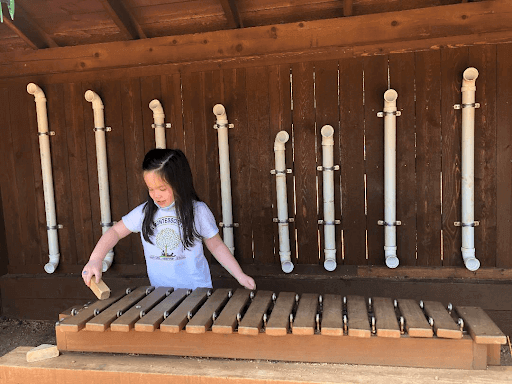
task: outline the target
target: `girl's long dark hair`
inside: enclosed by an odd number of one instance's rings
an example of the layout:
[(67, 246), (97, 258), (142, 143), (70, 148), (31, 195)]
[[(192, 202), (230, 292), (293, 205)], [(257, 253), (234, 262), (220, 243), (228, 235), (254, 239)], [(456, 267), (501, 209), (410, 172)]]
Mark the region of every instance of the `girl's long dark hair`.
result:
[[(156, 148), (149, 151), (145, 156), (142, 166), (143, 172), (153, 171), (171, 186), (174, 194), (176, 212), (182, 228), (182, 241), (186, 249), (193, 245), (195, 239), (200, 237), (194, 225), (194, 201), (201, 201), (198, 196), (194, 188), (192, 173), (187, 158), (181, 150), (177, 149), (160, 149)], [(142, 228), (142, 233), (145, 240), (151, 243), (150, 236), (154, 235), (154, 229), (152, 225), (155, 213), (157, 212), (158, 208), (148, 193), (147, 201), (143, 209), (144, 213), (144, 218)]]

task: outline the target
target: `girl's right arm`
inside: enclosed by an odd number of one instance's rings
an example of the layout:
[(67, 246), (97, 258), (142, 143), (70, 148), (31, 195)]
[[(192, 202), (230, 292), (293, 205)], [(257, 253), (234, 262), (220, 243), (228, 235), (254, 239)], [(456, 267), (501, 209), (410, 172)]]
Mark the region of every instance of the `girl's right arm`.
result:
[(103, 260), (111, 248), (112, 249), (118, 242), (118, 241), (130, 234), (131, 232), (124, 224), (122, 220), (115, 224), (106, 232), (102, 235), (95, 247), (91, 255), (88, 263), (84, 267), (82, 273), (82, 277), (86, 285), (89, 286), (93, 275), (96, 277), (96, 282), (99, 283), (102, 273), (102, 264)]

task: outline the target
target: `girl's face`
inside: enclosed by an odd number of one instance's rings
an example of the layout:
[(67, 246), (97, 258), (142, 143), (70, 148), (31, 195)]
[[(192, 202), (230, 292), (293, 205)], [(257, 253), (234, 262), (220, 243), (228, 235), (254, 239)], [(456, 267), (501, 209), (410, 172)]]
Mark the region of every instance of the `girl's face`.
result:
[(143, 176), (149, 192), (150, 196), (158, 206), (164, 208), (170, 206), (174, 201), (174, 193), (170, 185), (157, 174), (153, 171), (146, 171)]

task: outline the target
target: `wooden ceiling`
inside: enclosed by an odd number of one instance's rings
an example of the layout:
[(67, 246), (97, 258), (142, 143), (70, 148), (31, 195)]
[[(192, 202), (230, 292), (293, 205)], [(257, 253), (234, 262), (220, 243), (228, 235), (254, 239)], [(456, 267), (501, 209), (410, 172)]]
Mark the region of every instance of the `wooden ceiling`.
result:
[(258, 26), (370, 14), (445, 5), (469, 1), (459, 0), (279, 0), (44, 0), (15, 0), (16, 8), (14, 20), (10, 20), (6, 5), (3, 3), (4, 23), (0, 25), (0, 53), (61, 47), (179, 35)]

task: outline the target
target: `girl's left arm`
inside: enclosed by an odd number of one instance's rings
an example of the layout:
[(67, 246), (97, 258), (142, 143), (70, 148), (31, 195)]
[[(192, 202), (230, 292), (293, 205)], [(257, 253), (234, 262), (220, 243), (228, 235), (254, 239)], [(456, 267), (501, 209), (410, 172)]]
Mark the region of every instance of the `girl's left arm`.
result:
[(208, 249), (224, 268), (243, 286), (249, 289), (256, 289), (256, 285), (252, 277), (245, 274), (242, 270), (239, 264), (222, 240), (218, 233), (210, 239), (204, 239), (204, 242)]

